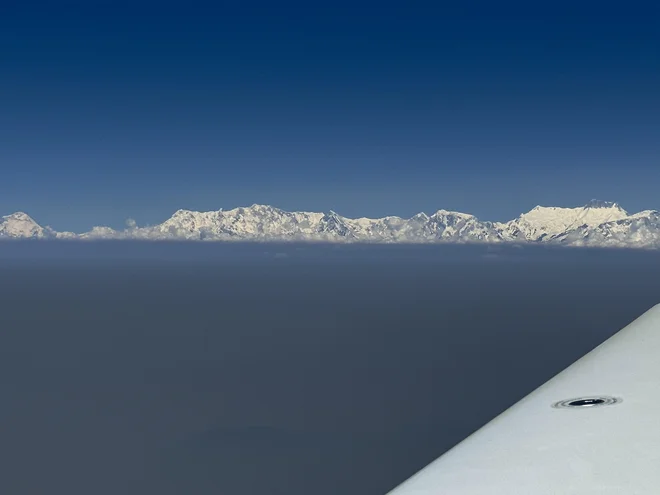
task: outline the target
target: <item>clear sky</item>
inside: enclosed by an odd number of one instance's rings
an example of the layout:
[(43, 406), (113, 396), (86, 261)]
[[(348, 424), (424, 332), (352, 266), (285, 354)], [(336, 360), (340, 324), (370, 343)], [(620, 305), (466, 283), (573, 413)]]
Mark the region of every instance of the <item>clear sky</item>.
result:
[(443, 208), (468, 212), (486, 220), (506, 220), (538, 204), (575, 206), (594, 198), (616, 201), (632, 211), (660, 206), (660, 10), (649, 2), (410, 2), (186, 2), (94, 1), (41, 3), (25, 1), (0, 4), (0, 168), (3, 183), (0, 215), (22, 210), (55, 229), (83, 231), (98, 223), (118, 227), (130, 216), (141, 225), (163, 221), (178, 208), (207, 210), (264, 203), (290, 210), (334, 211), (347, 216), (411, 215)]

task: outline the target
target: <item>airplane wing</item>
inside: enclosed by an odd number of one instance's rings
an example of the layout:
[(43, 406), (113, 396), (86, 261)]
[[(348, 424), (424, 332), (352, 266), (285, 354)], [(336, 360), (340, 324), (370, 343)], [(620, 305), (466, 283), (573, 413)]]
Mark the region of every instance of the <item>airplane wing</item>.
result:
[(660, 495), (660, 305), (656, 305), (630, 324), (447, 452), (421, 471), (388, 494), (397, 495)]

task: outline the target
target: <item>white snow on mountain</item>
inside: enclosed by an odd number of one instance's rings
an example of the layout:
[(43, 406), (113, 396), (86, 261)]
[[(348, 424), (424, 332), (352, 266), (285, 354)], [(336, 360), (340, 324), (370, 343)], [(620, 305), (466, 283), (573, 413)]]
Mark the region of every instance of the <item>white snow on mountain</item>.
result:
[(647, 210), (621, 219), (607, 222), (591, 227), (585, 225), (557, 237), (557, 241), (566, 244), (577, 246), (595, 246), (654, 248), (660, 248), (660, 213), (653, 210)]
[(111, 228), (103, 226), (95, 226), (91, 231), (78, 235), (82, 239), (108, 239), (120, 237), (120, 232), (116, 231)]
[(498, 225), (506, 238), (512, 240), (539, 241), (550, 241), (569, 232), (582, 227), (594, 228), (604, 223), (628, 218), (628, 213), (617, 204), (613, 203), (592, 200), (583, 207), (577, 208), (546, 207), (537, 206), (530, 211), (521, 215), (517, 219)]
[[(273, 207), (261, 205), (253, 205), (249, 207), (242, 207), (224, 211), (197, 212), (188, 210), (178, 210), (172, 217), (156, 227), (137, 229), (148, 233), (148, 237), (167, 238), (238, 240), (242, 239), (267, 240), (274, 238), (283, 239), (301, 239), (315, 235), (327, 216), (320, 213), (294, 212), (287, 212)], [(333, 223), (333, 219), (327, 219), (326, 223)], [(332, 230), (332, 224), (325, 227)]]
[(583, 206), (571, 208), (538, 206), (508, 222), (493, 222), (483, 221), (470, 214), (444, 210), (439, 210), (431, 215), (420, 213), (410, 218), (391, 216), (376, 219), (366, 218), (350, 219), (332, 211), (326, 213), (308, 212), (289, 212), (267, 205), (256, 205), (225, 210), (202, 212), (178, 209), (169, 219), (155, 226), (139, 227), (132, 221), (125, 230), (115, 230), (108, 227), (95, 227), (86, 233), (57, 232), (49, 227), (42, 227), (26, 214), (19, 212), (3, 217), (0, 223), (0, 238), (74, 239), (83, 240), (124, 239), (224, 241), (312, 241), (335, 242), (410, 243), (501, 243), (534, 244), (544, 243), (579, 246), (660, 248), (660, 213), (652, 209), (630, 215), (616, 203), (593, 200)]
[(33, 220), (30, 216), (22, 212), (17, 212), (3, 217), (0, 221), (0, 236), (12, 238), (42, 238), (47, 237), (47, 231)]

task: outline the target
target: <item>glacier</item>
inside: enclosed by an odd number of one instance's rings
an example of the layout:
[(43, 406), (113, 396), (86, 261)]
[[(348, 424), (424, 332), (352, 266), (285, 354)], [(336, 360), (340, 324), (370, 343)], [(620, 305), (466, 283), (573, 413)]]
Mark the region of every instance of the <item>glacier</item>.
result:
[(486, 243), (541, 244), (594, 247), (642, 248), (653, 249), (660, 248), (660, 213), (653, 209), (630, 214), (616, 203), (597, 200), (592, 200), (583, 206), (577, 207), (538, 206), (514, 219), (504, 222), (483, 221), (470, 214), (441, 209), (430, 215), (419, 213), (409, 218), (390, 216), (379, 218), (347, 218), (331, 210), (325, 213), (298, 211), (290, 212), (271, 206), (258, 204), (226, 210), (200, 212), (180, 209), (159, 225), (140, 227), (132, 223), (122, 231), (99, 225), (85, 233), (61, 232), (40, 225), (25, 212), (16, 212), (0, 219), (0, 239), (44, 239), (89, 240), (123, 239), (142, 240), (245, 241), (278, 241), (356, 243)]

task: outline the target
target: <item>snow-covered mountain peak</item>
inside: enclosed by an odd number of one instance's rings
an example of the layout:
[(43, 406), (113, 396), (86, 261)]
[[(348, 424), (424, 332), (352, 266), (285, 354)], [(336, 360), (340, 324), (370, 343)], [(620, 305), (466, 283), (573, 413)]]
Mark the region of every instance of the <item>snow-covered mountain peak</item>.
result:
[(172, 219), (185, 218), (199, 213), (201, 212), (198, 212), (186, 209), (179, 209), (169, 218)]
[(20, 211), (18, 211), (11, 214), (1, 217), (5, 220), (9, 220), (24, 221), (34, 222), (34, 221), (27, 213)]
[(244, 214), (247, 213), (266, 213), (279, 210), (278, 209), (268, 205), (254, 204), (246, 207), (240, 207), (229, 210), (226, 210), (223, 212), (228, 213), (239, 212)]
[(584, 208), (598, 208), (615, 209), (619, 209), (625, 211), (617, 203), (595, 199), (593, 199), (584, 205)]
[(426, 213), (422, 212), (420, 212), (411, 217), (411, 220), (419, 222), (422, 221), (428, 221), (429, 217)]
[(605, 221), (612, 221), (621, 219), (629, 216), (628, 212), (617, 203), (593, 199), (584, 206), (584, 210), (589, 210), (590, 214), (593, 215), (595, 221), (597, 221), (601, 218), (609, 218)]
[(113, 239), (119, 237), (119, 232), (109, 227), (105, 226), (95, 226), (88, 232), (79, 235), (80, 238), (85, 239)]
[(632, 219), (637, 218), (651, 218), (660, 215), (660, 213), (656, 210), (644, 210), (637, 213), (631, 215), (630, 214), (628, 218)]
[(563, 207), (547, 207), (538, 205), (528, 212), (521, 215), (516, 219), (506, 223), (503, 227), (503, 233), (505, 237), (516, 240), (539, 241), (548, 241), (583, 226), (596, 227), (604, 223), (623, 219), (628, 217), (628, 213), (616, 203), (605, 202), (592, 199), (586, 206), (569, 208)]
[(258, 204), (226, 210), (208, 211), (178, 210), (168, 219), (157, 225), (117, 230), (107, 227), (96, 227), (83, 234), (55, 231), (49, 227), (42, 227), (24, 212), (17, 212), (0, 218), (0, 237), (23, 238), (92, 239), (176, 239), (230, 241), (301, 241), (403, 243), (469, 242), (492, 243), (508, 242), (523, 243), (553, 243), (577, 246), (660, 247), (660, 213), (655, 210), (646, 210), (630, 215), (616, 203), (593, 200), (580, 207), (537, 206), (516, 218), (504, 223), (483, 221), (471, 214), (441, 209), (430, 215), (419, 213), (408, 219), (395, 216), (376, 218), (347, 218), (331, 210), (324, 213), (299, 211), (289, 212), (267, 205)]
[(438, 210), (429, 217), (429, 219), (444, 221), (454, 221), (476, 219), (474, 215), (458, 212), (442, 209)]
[(19, 211), (9, 215), (3, 216), (0, 222), (0, 236), (16, 238), (41, 238), (46, 236), (46, 232), (45, 229), (35, 222), (28, 214)]
[(269, 205), (259, 204), (255, 203), (244, 209), (254, 211), (268, 211), (279, 210), (279, 209)]

